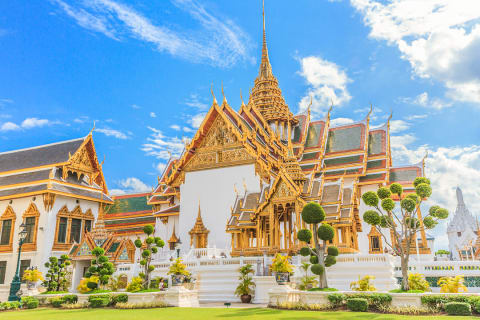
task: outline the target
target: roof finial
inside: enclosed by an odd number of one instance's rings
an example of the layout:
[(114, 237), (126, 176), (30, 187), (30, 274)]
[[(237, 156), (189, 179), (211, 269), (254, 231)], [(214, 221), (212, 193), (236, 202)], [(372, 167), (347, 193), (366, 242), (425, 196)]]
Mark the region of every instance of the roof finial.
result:
[(241, 102), (241, 106), (244, 106), (245, 105), (243, 99), (242, 91), (240, 88), (240, 94)]
[(269, 61), (267, 45), (266, 39), (265, 20), (265, 12), (264, 5), (265, 1), (263, 0), (262, 5), (263, 30), (263, 38), (262, 51), (262, 55), (260, 67), (259, 77), (267, 78), (268, 77), (273, 77), (271, 66)]
[(95, 126), (96, 120), (94, 120), (93, 123), (93, 127), (90, 132), (89, 135), (92, 135), (93, 131), (95, 130)]
[(223, 104), (227, 103), (227, 102), (224, 92), (223, 85), (223, 81), (222, 79), (221, 86), (221, 90), (223, 98)]
[(327, 118), (330, 119), (332, 108), (333, 110), (333, 101), (331, 98), (331, 104), (327, 114)]
[(213, 91), (213, 83), (212, 81), (211, 88), (211, 92), (213, 99), (213, 104), (217, 104), (217, 101)]
[(390, 122), (391, 118), (392, 120), (393, 114), (393, 110), (392, 108), (389, 116), (387, 120), (387, 122)]
[(366, 117), (368, 120), (373, 111), (373, 106), (371, 102), (370, 105), (370, 109)]

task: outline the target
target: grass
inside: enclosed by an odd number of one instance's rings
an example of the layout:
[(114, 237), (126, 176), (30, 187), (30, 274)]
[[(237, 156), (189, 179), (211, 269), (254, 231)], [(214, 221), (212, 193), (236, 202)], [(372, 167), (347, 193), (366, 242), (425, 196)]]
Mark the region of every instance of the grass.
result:
[[(389, 320), (406, 319), (404, 315), (381, 314), (375, 313), (359, 313), (342, 311), (330, 312), (308, 311), (296, 311), (260, 308), (178, 308), (144, 309), (128, 310), (106, 309), (83, 309), (75, 310), (40, 308), (42, 309), (7, 312), (1, 312), (1, 320), (83, 320), (87, 319), (92, 320), (161, 320), (187, 319), (192, 320), (217, 319), (242, 319), (249, 320), (253, 319), (272, 320), (276, 319), (295, 320), (335, 320), (342, 319)], [(458, 316), (452, 317), (438, 316), (414, 316), (415, 319), (430, 320), (451, 318), (456, 320), (471, 319), (475, 317)]]
[(93, 294), (108, 293), (113, 292), (110, 290), (97, 289), (95, 290), (91, 290), (93, 291), (86, 292), (86, 294)]
[(422, 290), (410, 290), (406, 291), (401, 289), (395, 289), (388, 291), (391, 293), (424, 293), (424, 291)]
[(42, 293), (40, 294), (61, 294), (70, 293), (67, 291), (47, 291)]
[(338, 291), (338, 289), (334, 288), (310, 288), (312, 289), (308, 289), (308, 291), (320, 291), (329, 292)]

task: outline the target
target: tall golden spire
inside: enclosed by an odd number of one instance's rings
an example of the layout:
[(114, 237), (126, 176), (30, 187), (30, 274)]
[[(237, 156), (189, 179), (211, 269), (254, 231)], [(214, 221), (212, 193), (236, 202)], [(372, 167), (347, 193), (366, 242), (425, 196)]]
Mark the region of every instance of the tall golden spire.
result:
[(278, 84), (278, 80), (274, 77), (269, 59), (266, 37), (265, 18), (264, 0), (263, 1), (262, 13), (263, 23), (263, 32), (262, 55), (258, 77), (255, 79), (253, 88), (250, 97), (250, 102), (254, 104), (268, 123), (272, 125), (272, 129), (276, 132), (277, 136), (283, 140), (288, 140), (288, 138), (291, 125), (296, 124), (297, 120), (294, 118), (287, 105)]

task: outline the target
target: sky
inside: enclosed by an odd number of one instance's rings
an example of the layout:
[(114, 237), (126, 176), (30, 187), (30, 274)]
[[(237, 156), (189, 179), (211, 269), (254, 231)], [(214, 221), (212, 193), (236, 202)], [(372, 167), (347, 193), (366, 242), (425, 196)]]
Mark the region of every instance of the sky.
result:
[[(193, 136), (212, 102), (211, 86), (217, 98), (222, 96), (222, 86), (229, 104), (238, 111), (242, 96), (248, 102), (248, 93), (258, 72), (262, 33), (261, 0), (225, 1), (201, 0), (127, 1), (123, 0), (65, 0), (31, 1), (11, 0), (0, 2), (0, 152), (50, 143), (86, 136), (95, 126), (94, 139), (99, 160), (105, 159), (103, 170), (111, 193), (148, 192), (156, 183), (170, 155), (180, 155), (186, 139)], [(291, 111), (295, 114), (306, 109), (312, 96), (312, 118), (323, 117), (330, 104), (334, 104), (332, 115), (333, 124), (346, 124), (365, 118), (371, 103), (374, 107), (372, 125), (382, 125), (392, 111), (391, 137), (394, 166), (419, 162), (428, 153), (426, 173), (431, 180), (434, 191), (430, 201), (444, 206), (453, 214), (456, 205), (455, 188), (460, 186), (471, 213), (480, 214), (480, 62), (480, 2), (469, 0), (384, 0), (265, 0), (267, 39), (271, 64)], [(444, 222), (434, 230), (438, 249), (447, 245)]]

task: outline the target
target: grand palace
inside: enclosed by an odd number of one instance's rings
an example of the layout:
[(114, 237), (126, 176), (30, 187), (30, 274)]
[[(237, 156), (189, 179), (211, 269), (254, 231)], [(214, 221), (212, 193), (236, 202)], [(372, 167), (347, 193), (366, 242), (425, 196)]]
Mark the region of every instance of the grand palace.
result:
[[(269, 59), (264, 18), (261, 62), (247, 103), (242, 102), (238, 109), (230, 106), (225, 95), (217, 101), (214, 95), (211, 106), (198, 130), (178, 158), (171, 158), (151, 193), (111, 196), (95, 150), (93, 132), (82, 138), (19, 150), (0, 152), (0, 291), (7, 287), (15, 272), (20, 224), (24, 225), (28, 233), (22, 249), (20, 271), (35, 266), (42, 270), (50, 255), (70, 254), (74, 262), (73, 282), (78, 284), (90, 262), (92, 248), (101, 245), (119, 269), (134, 264), (138, 258), (132, 241), (143, 235), (142, 227), (149, 224), (155, 225), (155, 235), (164, 239), (167, 244), (156, 256), (157, 262), (167, 261), (177, 255), (188, 258), (193, 249), (212, 249), (216, 257), (251, 257), (270, 256), (278, 252), (295, 256), (300, 248), (295, 232), (305, 227), (300, 216), (303, 206), (310, 201), (318, 202), (326, 211), (326, 222), (334, 227), (335, 236), (332, 242), (339, 248), (341, 255), (383, 255), (390, 253), (378, 230), (362, 221), (362, 217), (367, 208), (360, 200), (363, 193), (395, 182), (401, 184), (406, 192), (413, 192), (413, 180), (425, 174), (424, 162), (401, 167), (393, 165), (390, 141), (390, 116), (382, 126), (371, 127), (371, 109), (360, 122), (337, 126), (331, 124), (331, 108), (322, 119), (313, 119), (309, 110), (294, 115), (287, 104)], [(411, 249), (418, 259), (432, 257), (433, 241), (422, 228)]]

